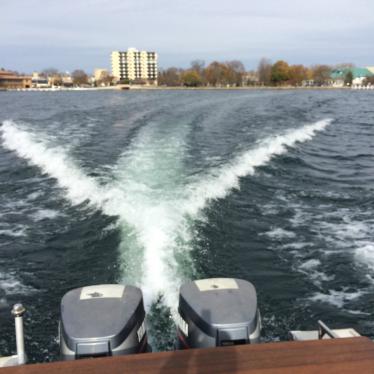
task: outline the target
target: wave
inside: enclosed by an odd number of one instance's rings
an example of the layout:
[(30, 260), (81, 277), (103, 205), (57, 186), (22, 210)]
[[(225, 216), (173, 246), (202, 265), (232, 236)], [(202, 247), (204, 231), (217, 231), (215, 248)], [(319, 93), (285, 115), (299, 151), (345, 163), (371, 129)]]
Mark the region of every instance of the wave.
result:
[(296, 235), (294, 232), (290, 231), (280, 228), (273, 228), (272, 230), (265, 233), (265, 235), (272, 239), (280, 240), (281, 239), (286, 238), (291, 239), (296, 237)]
[(56, 179), (58, 185), (66, 191), (66, 196), (74, 205), (85, 202), (106, 214), (119, 217), (122, 240), (121, 247), (124, 278), (140, 285), (144, 292), (146, 304), (148, 308), (162, 295), (165, 304), (173, 310), (176, 306), (179, 287), (184, 278), (193, 275), (193, 266), (189, 254), (192, 248), (193, 230), (191, 223), (212, 200), (223, 198), (240, 185), (240, 178), (254, 173), (256, 168), (267, 164), (273, 157), (286, 153), (288, 148), (311, 139), (330, 124), (332, 120), (326, 119), (297, 129), (291, 129), (281, 135), (269, 137), (259, 142), (256, 147), (241, 154), (223, 166), (213, 169), (199, 176), (197, 181), (190, 181), (183, 172), (184, 150), (184, 140), (188, 131), (188, 124), (177, 126), (171, 124), (162, 134), (158, 134), (160, 127), (151, 124), (143, 129), (128, 151), (123, 154), (113, 171), (113, 179), (104, 185), (99, 183), (97, 179), (88, 176), (63, 147), (54, 146), (10, 121), (5, 121), (1, 129), (4, 147), (15, 152), (32, 165), (38, 166), (43, 172)]
[(361, 291), (356, 291), (350, 292), (346, 287), (341, 291), (333, 290), (329, 290), (328, 293), (324, 293), (318, 292), (309, 298), (310, 301), (317, 302), (321, 302), (329, 304), (339, 308), (343, 308), (347, 304), (365, 295), (365, 292)]
[(53, 147), (38, 137), (27, 131), (23, 130), (11, 121), (5, 121), (1, 127), (3, 142), (3, 146), (8, 149), (16, 152), (18, 156), (26, 160), (31, 164), (39, 167), (41, 171), (56, 179), (59, 185), (65, 189), (68, 199), (74, 204), (80, 204), (88, 199), (97, 206), (101, 206), (103, 200), (100, 189), (94, 179), (84, 174), (62, 147)]
[(190, 214), (194, 214), (203, 208), (212, 200), (225, 197), (232, 189), (239, 188), (239, 182), (241, 177), (254, 174), (256, 168), (266, 165), (273, 157), (287, 153), (287, 147), (293, 147), (298, 143), (302, 143), (312, 139), (317, 133), (324, 130), (332, 121), (331, 119), (325, 119), (315, 123), (304, 126), (298, 129), (290, 129), (284, 134), (267, 138), (259, 142), (257, 147), (243, 153), (227, 164), (222, 167), (210, 171), (207, 177), (193, 185), (190, 188), (191, 197), (189, 201), (189, 206), (187, 210)]
[(60, 214), (58, 211), (50, 209), (39, 209), (39, 210), (31, 214), (31, 218), (35, 221), (37, 222), (42, 221), (48, 219), (54, 219), (60, 215)]
[(0, 236), (4, 236), (18, 238), (27, 236), (27, 232), (28, 226), (26, 225), (16, 224), (14, 223), (11, 225), (6, 222), (2, 222), (0, 225)]
[(25, 295), (23, 294), (28, 294), (35, 291), (35, 289), (22, 283), (16, 276), (14, 272), (10, 272), (6, 273), (0, 272), (0, 290), (2, 290), (7, 295), (16, 295), (20, 294)]

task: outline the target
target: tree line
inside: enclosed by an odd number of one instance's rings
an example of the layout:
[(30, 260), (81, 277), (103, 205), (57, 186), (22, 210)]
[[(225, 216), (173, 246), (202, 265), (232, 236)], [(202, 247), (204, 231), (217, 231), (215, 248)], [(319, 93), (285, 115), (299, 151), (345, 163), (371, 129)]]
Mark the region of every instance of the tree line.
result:
[[(264, 58), (260, 60), (257, 71), (258, 76), (258, 80), (261, 85), (272, 86), (280, 86), (284, 85), (295, 86), (301, 86), (304, 82), (309, 81), (318, 86), (322, 86), (328, 83), (331, 79), (330, 74), (334, 67), (327, 65), (316, 65), (309, 67), (307, 67), (301, 64), (293, 65), (289, 65), (285, 60), (279, 60), (272, 64), (270, 60)], [(351, 64), (343, 64), (347, 66)]]
[[(246, 71), (243, 63), (238, 60), (233, 60), (224, 62), (214, 61), (207, 66), (203, 60), (196, 60), (192, 61), (189, 68), (185, 69), (174, 67), (159, 70), (158, 77), (158, 86), (184, 87), (230, 87), (253, 86), (293, 86), (295, 87), (305, 85), (321, 86), (328, 85), (331, 80), (331, 72), (335, 69), (343, 69), (355, 67), (352, 63), (344, 63), (332, 66), (323, 64), (314, 65), (309, 67), (301, 64), (291, 65), (283, 60), (279, 60), (273, 63), (267, 58), (262, 58), (259, 62), (257, 69), (250, 71)], [(79, 86), (89, 84), (89, 75), (79, 68), (71, 73), (72, 83)], [(41, 75), (48, 77), (53, 77), (53, 84), (61, 86), (64, 74), (53, 68), (49, 68), (42, 71)], [(107, 85), (115, 83), (115, 78), (106, 73), (93, 83), (96, 85)], [(353, 79), (352, 72), (349, 71), (344, 78), (346, 85), (350, 85)], [(374, 84), (373, 77), (367, 79), (366, 85), (369, 83)]]
[(313, 82), (312, 84), (318, 86), (326, 85), (331, 80), (330, 75), (332, 70), (339, 68), (354, 67), (352, 63), (346, 63), (333, 66), (321, 64), (308, 67), (300, 64), (292, 65), (283, 60), (279, 60), (273, 63), (268, 58), (262, 58), (258, 65), (257, 70), (247, 72), (244, 67), (243, 63), (237, 60), (225, 62), (214, 61), (205, 67), (205, 61), (199, 60), (191, 61), (191, 66), (187, 69), (172, 67), (159, 71), (158, 85), (171, 86), (182, 86), (193, 87), (206, 86), (219, 87), (260, 86), (300, 86), (309, 82)]
[(215, 61), (206, 66), (204, 60), (193, 60), (189, 69), (184, 69), (173, 67), (159, 71), (158, 78), (158, 85), (195, 87), (204, 86), (241, 86), (246, 71), (243, 63), (237, 60), (222, 62)]

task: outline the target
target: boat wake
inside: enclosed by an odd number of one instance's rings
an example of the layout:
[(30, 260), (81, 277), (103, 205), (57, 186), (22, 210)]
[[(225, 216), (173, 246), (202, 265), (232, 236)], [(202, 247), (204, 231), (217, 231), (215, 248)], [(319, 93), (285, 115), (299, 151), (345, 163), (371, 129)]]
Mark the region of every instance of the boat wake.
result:
[(240, 187), (240, 178), (253, 174), (257, 168), (270, 162), (273, 157), (286, 153), (288, 148), (310, 140), (330, 124), (331, 120), (325, 119), (260, 141), (251, 149), (239, 155), (220, 167), (209, 170), (202, 175), (186, 176), (183, 166), (188, 146), (185, 142), (189, 129), (188, 124), (178, 126), (172, 124), (161, 131), (157, 122), (143, 128), (130, 146), (122, 155), (112, 170), (109, 181), (89, 176), (77, 162), (69, 156), (69, 149), (54, 145), (43, 137), (34, 135), (29, 129), (10, 121), (5, 121), (1, 129), (2, 143), (5, 148), (12, 151), (56, 180), (59, 187), (65, 191), (65, 196), (73, 205), (86, 204), (108, 215), (117, 217), (122, 235), (122, 242), (120, 246), (120, 259), (123, 272), (123, 281), (130, 281), (140, 286), (144, 293), (146, 306), (148, 310), (161, 296), (164, 304), (173, 311), (176, 305), (179, 286), (184, 279), (193, 276), (193, 263), (189, 254), (192, 249), (193, 229), (192, 223), (212, 200), (224, 198), (233, 189)]

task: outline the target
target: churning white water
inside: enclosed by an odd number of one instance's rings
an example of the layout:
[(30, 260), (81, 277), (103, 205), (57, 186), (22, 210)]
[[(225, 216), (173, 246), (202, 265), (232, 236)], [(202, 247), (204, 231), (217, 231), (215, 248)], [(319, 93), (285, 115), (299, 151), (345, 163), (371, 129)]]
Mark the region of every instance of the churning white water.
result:
[(322, 131), (330, 124), (331, 120), (326, 119), (274, 136), (270, 136), (258, 142), (254, 147), (239, 155), (233, 155), (232, 159), (220, 167), (212, 169), (191, 179), (187, 178), (183, 171), (183, 165), (186, 149), (184, 141), (189, 126), (176, 127), (158, 136), (159, 127), (152, 125), (143, 128), (112, 169), (111, 177), (104, 183), (102, 179), (90, 177), (64, 147), (54, 145), (43, 136), (34, 134), (30, 129), (10, 121), (5, 121), (1, 127), (3, 146), (39, 168), (43, 172), (56, 179), (59, 186), (64, 189), (66, 198), (74, 205), (86, 202), (91, 206), (107, 215), (118, 217), (122, 238), (120, 258), (123, 266), (124, 281), (131, 281), (142, 287), (147, 308), (161, 295), (165, 304), (173, 310), (177, 304), (177, 291), (185, 275), (192, 274), (193, 269), (181, 269), (176, 257), (181, 254), (187, 258), (192, 247), (192, 235), (191, 220), (197, 217), (210, 201), (226, 197), (232, 189), (239, 188), (240, 178), (254, 173), (256, 168), (270, 162), (273, 157), (287, 152), (287, 148), (312, 139), (318, 132)]

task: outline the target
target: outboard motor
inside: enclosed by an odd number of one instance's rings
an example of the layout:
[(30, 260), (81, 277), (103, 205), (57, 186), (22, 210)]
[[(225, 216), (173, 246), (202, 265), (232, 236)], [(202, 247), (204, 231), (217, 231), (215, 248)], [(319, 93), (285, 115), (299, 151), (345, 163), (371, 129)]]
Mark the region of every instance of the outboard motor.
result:
[(177, 319), (178, 349), (193, 348), (201, 348), (255, 343), (259, 342), (261, 326), (260, 315), (257, 305), (256, 290), (250, 282), (238, 279), (222, 278), (215, 278), (192, 281), (185, 284), (180, 289), (178, 314)]
[(134, 286), (109, 284), (90, 286), (71, 290), (64, 295), (61, 302), (61, 317), (59, 329), (61, 355), (63, 360), (71, 360), (88, 357), (107, 356), (146, 352), (147, 348), (147, 337), (145, 325), (145, 313), (142, 293), (140, 289)]

